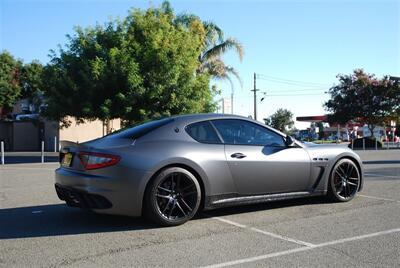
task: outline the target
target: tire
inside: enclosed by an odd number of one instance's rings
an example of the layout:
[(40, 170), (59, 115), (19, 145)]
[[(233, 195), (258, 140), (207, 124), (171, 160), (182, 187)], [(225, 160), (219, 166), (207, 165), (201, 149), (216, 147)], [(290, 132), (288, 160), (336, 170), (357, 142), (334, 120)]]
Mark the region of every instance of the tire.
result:
[(185, 169), (178, 167), (171, 167), (163, 170), (152, 180), (145, 194), (145, 209), (144, 213), (148, 219), (163, 226), (176, 226), (184, 223), (191, 219), (195, 215), (199, 208), (201, 200), (201, 188), (197, 179), (192, 173)]
[(359, 189), (361, 181), (360, 171), (354, 161), (347, 158), (343, 158), (338, 161), (337, 162), (332, 169), (329, 179), (328, 188), (328, 196), (332, 201), (337, 202), (347, 202), (353, 199), (356, 195)]

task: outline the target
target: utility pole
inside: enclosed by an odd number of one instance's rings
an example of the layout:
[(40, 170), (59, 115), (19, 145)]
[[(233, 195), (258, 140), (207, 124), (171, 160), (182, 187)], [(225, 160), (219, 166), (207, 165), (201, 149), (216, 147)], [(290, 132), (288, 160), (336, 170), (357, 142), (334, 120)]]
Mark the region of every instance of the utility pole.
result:
[(231, 114), (233, 114), (233, 106), (234, 92), (232, 88), (231, 95)]
[(250, 91), (253, 91), (254, 93), (254, 120), (257, 120), (257, 93), (255, 93), (259, 90), (256, 87), (256, 78), (257, 76), (255, 72), (254, 75), (254, 89)]

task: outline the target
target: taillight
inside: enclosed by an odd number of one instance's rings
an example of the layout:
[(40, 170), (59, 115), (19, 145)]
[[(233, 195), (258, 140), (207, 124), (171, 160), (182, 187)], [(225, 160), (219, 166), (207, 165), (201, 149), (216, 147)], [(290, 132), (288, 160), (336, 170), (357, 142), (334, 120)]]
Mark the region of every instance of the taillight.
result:
[(90, 170), (102, 168), (114, 165), (119, 162), (121, 156), (117, 156), (108, 154), (99, 153), (85, 152), (80, 152), (79, 151), (78, 156), (82, 164), (86, 170)]

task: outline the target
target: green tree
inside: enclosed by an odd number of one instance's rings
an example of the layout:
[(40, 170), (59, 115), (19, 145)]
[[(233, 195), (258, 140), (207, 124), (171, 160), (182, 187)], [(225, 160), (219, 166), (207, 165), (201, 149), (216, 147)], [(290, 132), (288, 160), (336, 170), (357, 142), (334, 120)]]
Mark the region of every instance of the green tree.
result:
[(321, 138), (321, 141), (324, 137), (324, 126), (322, 122), (316, 122), (316, 126), (318, 129), (318, 134), (320, 140)]
[(20, 95), (21, 90), (20, 83), (20, 77), (22, 62), (15, 59), (8, 51), (4, 51), (0, 53), (0, 108), (6, 110), (12, 107), (17, 100)]
[[(164, 3), (160, 8), (151, 8), (145, 11), (137, 9), (131, 10), (128, 16), (121, 21), (108, 22), (105, 26), (98, 26), (85, 29), (77, 28), (74, 36), (70, 36), (66, 48), (60, 50), (58, 56), (53, 52), (51, 63), (46, 67), (44, 76), (46, 80), (45, 87), (47, 99), (46, 115), (54, 119), (65, 119), (68, 115), (76, 118), (80, 121), (98, 119), (106, 121), (117, 117), (132, 123), (166, 115), (186, 113), (209, 112), (213, 110), (215, 105), (212, 100), (213, 94), (209, 86), (209, 75), (195, 73), (198, 66), (198, 56), (201, 52), (203, 41), (205, 37), (203, 25), (199, 23), (194, 22), (186, 27), (180, 27), (174, 23), (175, 17), (169, 4)], [(64, 120), (65, 125), (70, 124)]]
[(329, 121), (344, 124), (352, 120), (367, 124), (372, 134), (376, 126), (383, 124), (388, 120), (400, 113), (400, 87), (398, 82), (392, 81), (387, 77), (378, 80), (373, 74), (367, 74), (361, 69), (357, 69), (352, 74), (346, 75), (338, 75), (339, 84), (329, 89), (329, 93), (332, 98), (324, 104), (326, 110), (330, 112)]
[(269, 117), (265, 119), (264, 120), (266, 124), (287, 134), (293, 132), (291, 131), (294, 125), (293, 117), (293, 113), (289, 110), (280, 108), (273, 114)]
[(42, 79), (43, 71), (43, 65), (39, 62), (35, 60), (28, 64), (23, 65), (21, 69), (20, 82), (21, 89), (21, 93), (20, 98), (27, 99), (38, 108), (39, 108), (42, 103), (43, 93), (42, 89), (43, 87), (43, 77)]

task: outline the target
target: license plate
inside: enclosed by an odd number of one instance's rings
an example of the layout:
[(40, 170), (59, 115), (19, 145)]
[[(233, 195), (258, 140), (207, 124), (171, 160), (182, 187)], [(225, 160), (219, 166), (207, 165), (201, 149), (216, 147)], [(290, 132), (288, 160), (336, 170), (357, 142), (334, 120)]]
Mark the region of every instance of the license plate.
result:
[(64, 155), (61, 165), (67, 167), (69, 167), (71, 164), (73, 156), (71, 153), (68, 153)]

